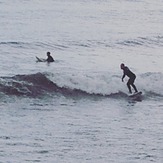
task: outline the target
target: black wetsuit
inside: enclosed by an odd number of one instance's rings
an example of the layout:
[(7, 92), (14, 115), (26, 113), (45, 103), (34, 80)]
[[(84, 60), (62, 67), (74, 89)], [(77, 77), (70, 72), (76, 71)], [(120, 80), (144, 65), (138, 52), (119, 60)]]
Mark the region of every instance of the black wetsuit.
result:
[(48, 62), (54, 62), (54, 60), (52, 56), (48, 56), (47, 61)]
[(129, 78), (128, 83), (127, 81), (127, 86), (129, 90), (130, 93), (132, 93), (131, 89), (131, 85), (134, 89), (136, 93), (137, 91), (137, 89), (135, 85), (134, 84), (135, 78), (136, 80), (136, 75), (132, 72), (130, 71), (128, 67), (125, 66), (123, 69), (123, 74), (124, 72), (122, 79), (126, 76), (130, 77)]

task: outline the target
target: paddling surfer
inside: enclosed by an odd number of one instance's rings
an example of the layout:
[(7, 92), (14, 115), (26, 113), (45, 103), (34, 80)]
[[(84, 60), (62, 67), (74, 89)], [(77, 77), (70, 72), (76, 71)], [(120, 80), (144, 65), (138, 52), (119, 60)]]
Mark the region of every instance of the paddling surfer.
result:
[(120, 67), (123, 71), (122, 81), (123, 83), (123, 79), (124, 79), (126, 75), (127, 77), (128, 75), (129, 79), (127, 83), (127, 86), (129, 90), (129, 93), (132, 93), (131, 89), (131, 85), (134, 89), (136, 94), (138, 92), (136, 86), (134, 84), (135, 78), (136, 80), (136, 75), (132, 72), (130, 70), (127, 66), (124, 66), (126, 65), (122, 63), (120, 66)]

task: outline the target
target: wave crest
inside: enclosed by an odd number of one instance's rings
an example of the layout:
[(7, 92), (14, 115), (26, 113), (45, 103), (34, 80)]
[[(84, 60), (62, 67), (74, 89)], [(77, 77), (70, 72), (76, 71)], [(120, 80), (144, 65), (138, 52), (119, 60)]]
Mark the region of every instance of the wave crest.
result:
[(101, 94), (89, 93), (85, 91), (78, 89), (73, 89), (66, 87), (61, 87), (56, 84), (47, 78), (46, 75), (45, 75), (41, 73), (35, 73), (37, 74), (23, 75), (18, 75), (11, 77), (2, 77), (1, 80), (0, 87), (0, 91), (8, 95), (13, 95), (20, 96), (24, 95), (25, 96), (35, 97), (49, 93), (59, 93), (63, 95), (70, 96), (84, 95), (85, 96), (89, 95), (104, 96)]
[[(95, 97), (93, 96), (100, 97), (107, 97), (119, 99), (120, 98), (126, 98), (127, 94), (122, 92), (127, 92), (127, 87), (116, 83), (118, 79), (120, 84), (120, 77), (116, 76), (117, 77), (114, 76), (115, 79), (111, 79), (114, 81), (107, 82), (103, 82), (104, 85), (100, 87), (102, 89), (99, 89), (98, 82), (94, 77), (91, 81), (88, 81), (88, 83), (91, 82), (92, 86), (89, 84), (90, 89), (88, 91), (88, 85), (83, 85), (85, 84), (81, 81), (79, 82), (76, 87), (72, 84), (66, 82), (72, 82), (74, 81), (64, 78), (64, 80), (65, 84), (63, 84), (60, 78), (56, 80), (57, 81), (51, 79), (51, 81), (47, 75), (48, 74), (39, 73), (35, 73), (37, 74), (22, 75), (18, 75), (11, 77), (1, 77), (0, 80), (0, 89), (1, 93), (3, 93), (7, 95), (26, 96), (31, 97), (38, 97), (43, 95), (52, 94), (63, 95), (69, 97), (69, 96), (74, 97), (80, 96), (85, 97)], [(136, 84), (139, 90), (143, 91), (146, 95), (146, 97), (151, 97), (156, 96), (163, 97), (162, 91), (162, 84), (163, 74), (159, 73), (146, 73), (138, 76), (139, 79)], [(92, 84), (92, 80), (96, 81)], [(103, 80), (107, 80), (104, 77)], [(101, 83), (99, 78), (99, 84)], [(88, 80), (84, 78), (83, 80)], [(96, 82), (96, 87), (95, 85)]]

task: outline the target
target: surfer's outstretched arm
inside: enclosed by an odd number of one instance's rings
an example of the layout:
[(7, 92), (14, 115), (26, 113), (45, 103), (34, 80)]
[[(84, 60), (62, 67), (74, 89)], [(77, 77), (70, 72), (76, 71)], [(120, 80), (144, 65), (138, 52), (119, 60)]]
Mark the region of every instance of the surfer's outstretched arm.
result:
[(125, 77), (125, 74), (123, 74), (122, 79), (122, 83)]

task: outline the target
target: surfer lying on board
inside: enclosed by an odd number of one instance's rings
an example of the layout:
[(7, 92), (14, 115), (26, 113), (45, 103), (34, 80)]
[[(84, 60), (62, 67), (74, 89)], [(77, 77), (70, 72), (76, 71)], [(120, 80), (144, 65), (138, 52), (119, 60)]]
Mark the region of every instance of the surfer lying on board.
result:
[(47, 52), (47, 57), (49, 57), (45, 60), (48, 62), (54, 62), (54, 60), (52, 56), (51, 57), (50, 52)]
[(130, 78), (129, 79), (127, 83), (127, 86), (129, 90), (129, 93), (132, 93), (131, 89), (131, 85), (134, 89), (136, 94), (137, 91), (138, 93), (136, 86), (134, 84), (135, 78), (136, 80), (136, 75), (132, 72), (131, 72), (127, 66), (124, 66), (126, 65), (122, 63), (120, 66), (120, 67), (123, 71), (122, 81), (123, 83), (123, 79), (124, 79), (126, 75)]

